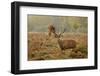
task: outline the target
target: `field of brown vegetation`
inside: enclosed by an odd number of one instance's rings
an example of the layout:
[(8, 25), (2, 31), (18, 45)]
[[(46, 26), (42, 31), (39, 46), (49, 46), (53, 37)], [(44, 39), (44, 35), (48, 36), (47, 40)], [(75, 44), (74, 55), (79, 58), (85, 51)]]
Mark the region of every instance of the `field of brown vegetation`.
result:
[(76, 48), (72, 49), (61, 50), (58, 43), (56, 38), (49, 38), (47, 34), (45, 33), (40, 33), (28, 32), (28, 59), (29, 61), (36, 60), (49, 60), (64, 59), (75, 59), (86, 58), (88, 57), (88, 53), (87, 46), (88, 48), (87, 43), (87, 34), (80, 33), (76, 34), (72, 33), (64, 33), (64, 36), (60, 39), (74, 40), (78, 43), (77, 44)]

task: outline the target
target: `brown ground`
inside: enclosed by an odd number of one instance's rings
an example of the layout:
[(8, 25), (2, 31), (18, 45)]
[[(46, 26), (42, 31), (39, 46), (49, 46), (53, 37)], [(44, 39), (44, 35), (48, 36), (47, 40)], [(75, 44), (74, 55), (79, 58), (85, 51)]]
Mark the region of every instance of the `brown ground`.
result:
[(63, 59), (76, 59), (83, 58), (87, 58), (88, 54), (87, 45), (87, 35), (85, 34), (76, 34), (68, 33), (64, 34), (64, 37), (63, 35), (62, 39), (66, 39), (71, 40), (71, 39), (76, 41), (77, 43), (77, 47), (73, 49), (71, 49), (61, 50), (58, 43), (57, 44), (57, 39), (55, 38), (48, 38), (47, 34), (43, 33), (37, 33), (29, 32), (28, 35), (28, 59), (29, 61), (34, 60), (48, 60)]

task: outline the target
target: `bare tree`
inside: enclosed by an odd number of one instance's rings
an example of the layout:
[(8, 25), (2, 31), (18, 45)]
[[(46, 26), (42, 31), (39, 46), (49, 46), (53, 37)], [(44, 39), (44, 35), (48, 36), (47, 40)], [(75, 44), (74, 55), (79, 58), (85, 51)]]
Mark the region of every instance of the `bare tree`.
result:
[(48, 35), (49, 37), (53, 34), (56, 38), (58, 35), (56, 34), (56, 30), (53, 24), (50, 24), (48, 27)]

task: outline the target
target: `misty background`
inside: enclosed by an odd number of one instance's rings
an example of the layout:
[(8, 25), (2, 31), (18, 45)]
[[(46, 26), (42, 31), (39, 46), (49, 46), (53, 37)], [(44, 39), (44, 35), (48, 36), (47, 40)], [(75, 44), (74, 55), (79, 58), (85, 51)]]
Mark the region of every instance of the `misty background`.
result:
[(29, 15), (27, 16), (28, 24), (28, 32), (47, 32), (48, 31), (48, 27), (51, 23), (52, 24), (55, 26), (56, 30), (56, 32), (62, 32), (65, 27), (66, 31), (64, 32), (74, 32), (79, 33), (77, 32), (82, 33), (87, 33), (88, 29), (87, 31), (88, 27), (87, 29), (88, 25), (88, 18), (86, 17), (72, 16), (52, 16), (48, 15), (50, 16), (46, 15), (48, 16), (44, 15)]

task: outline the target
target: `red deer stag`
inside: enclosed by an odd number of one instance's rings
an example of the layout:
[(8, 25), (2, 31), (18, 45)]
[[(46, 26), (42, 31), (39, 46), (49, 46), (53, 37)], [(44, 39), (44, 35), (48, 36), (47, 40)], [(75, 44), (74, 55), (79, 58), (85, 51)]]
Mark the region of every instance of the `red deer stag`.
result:
[(57, 34), (54, 26), (52, 25), (51, 24), (48, 28), (49, 32), (49, 36), (51, 36), (51, 33), (54, 34), (55, 38), (57, 38), (58, 43), (61, 49), (61, 50), (70, 49), (76, 48), (76, 41), (74, 40), (70, 40), (64, 39), (66, 40), (60, 39), (62, 35), (66, 30), (65, 28), (62, 33), (58, 34)]

